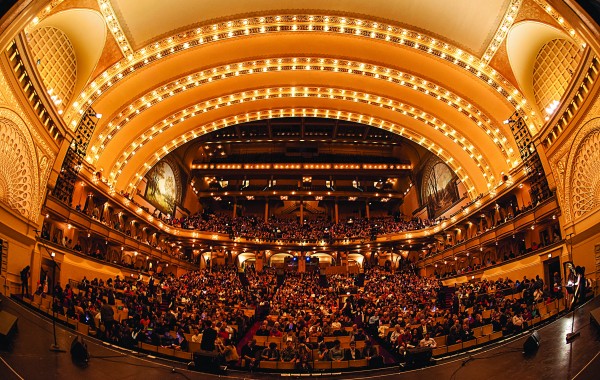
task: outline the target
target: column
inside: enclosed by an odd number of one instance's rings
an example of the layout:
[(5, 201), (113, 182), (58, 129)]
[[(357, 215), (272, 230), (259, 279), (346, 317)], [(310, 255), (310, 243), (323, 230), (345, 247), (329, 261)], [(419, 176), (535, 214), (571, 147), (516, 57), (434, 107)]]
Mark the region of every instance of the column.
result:
[(366, 215), (366, 219), (370, 219), (370, 212), (369, 203), (369, 199), (367, 198), (366, 202), (366, 206), (365, 210), (366, 214), (364, 215)]
[(334, 206), (335, 219), (335, 222), (336, 224), (339, 223), (339, 213), (338, 202), (336, 198)]
[(303, 200), (301, 200), (300, 203), (300, 224), (303, 224), (304, 216), (303, 204)]
[(235, 219), (237, 215), (237, 198), (234, 198), (233, 213), (232, 218), (234, 218)]
[(265, 219), (265, 223), (268, 223), (269, 215), (269, 201), (267, 197), (265, 200), (265, 216), (264, 214)]

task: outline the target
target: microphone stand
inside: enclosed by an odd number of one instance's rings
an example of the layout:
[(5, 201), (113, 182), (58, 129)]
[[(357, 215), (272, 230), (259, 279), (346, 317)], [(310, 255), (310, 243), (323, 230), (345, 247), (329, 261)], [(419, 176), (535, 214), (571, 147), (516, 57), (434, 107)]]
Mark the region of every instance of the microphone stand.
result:
[[(574, 291), (572, 303), (572, 315), (571, 332), (566, 334), (566, 343), (569, 344), (580, 335), (580, 331), (574, 332), (575, 313), (576, 309), (575, 301), (575, 297), (581, 297), (577, 294), (582, 291), (580, 288), (582, 284), (580, 284), (580, 276), (578, 282), (577, 287)], [(569, 257), (572, 265), (573, 265), (572, 252), (573, 246), (572, 241), (574, 233), (571, 233), (567, 235), (569, 239)], [(585, 290), (585, 284), (583, 284), (584, 288)], [(578, 303), (580, 301), (577, 299)]]
[[(57, 341), (56, 329), (55, 302), (55, 297), (54, 284), (56, 281), (55, 275), (55, 271), (57, 264), (54, 258), (54, 253), (49, 251), (47, 247), (43, 244), (39, 242), (39, 245), (45, 248), (51, 259), (53, 263), (52, 270), (53, 287), (52, 290), (52, 316), (53, 338), (53, 342), (50, 347), (50, 351), (55, 352), (66, 352), (66, 350), (60, 348)], [(40, 238), (39, 237), (36, 230), (36, 238)]]

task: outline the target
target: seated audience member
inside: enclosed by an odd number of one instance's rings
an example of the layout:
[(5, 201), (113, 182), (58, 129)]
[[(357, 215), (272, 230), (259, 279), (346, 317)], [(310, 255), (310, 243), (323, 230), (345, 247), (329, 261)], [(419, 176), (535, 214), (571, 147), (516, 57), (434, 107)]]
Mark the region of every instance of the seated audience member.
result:
[(258, 348), (256, 345), (256, 340), (252, 339), (245, 345), (243, 347), (241, 351), (241, 355), (243, 362), (244, 368), (251, 370), (255, 369), (258, 365), (257, 354), (258, 356)]
[(322, 341), (319, 345), (317, 357), (315, 360), (322, 361), (329, 361), (331, 360), (330, 356), (329, 349), (325, 343), (323, 342)]
[(232, 339), (226, 339), (224, 343), (224, 348), (222, 352), (221, 353), (223, 356), (225, 363), (232, 366), (237, 365), (240, 359), (235, 344), (230, 340)]
[(332, 361), (340, 361), (344, 360), (344, 351), (341, 347), (341, 343), (337, 338), (334, 342), (334, 346), (330, 349), (330, 357)]
[(297, 369), (305, 371), (310, 371), (311, 369), (310, 365), (311, 359), (311, 349), (307, 346), (304, 338), (301, 338), (297, 347), (297, 360), (296, 364)]
[(356, 347), (356, 341), (351, 341), (350, 344), (350, 348), (346, 349), (345, 352), (345, 360), (357, 360), (362, 358), (362, 355), (360, 351)]
[(277, 347), (277, 343), (273, 342), (271, 342), (268, 347), (263, 350), (261, 354), (261, 360), (268, 361), (279, 361), (280, 359), (280, 353), (278, 348)]
[(426, 333), (424, 338), (419, 342), (419, 347), (423, 347), (436, 348), (437, 346), (435, 339), (431, 338), (430, 333)]
[(289, 339), (286, 342), (286, 347), (282, 350), (281, 355), (281, 361), (286, 362), (296, 363), (296, 362), (298, 358), (298, 353), (295, 347), (294, 348), (294, 344), (293, 340)]
[(270, 330), (269, 330), (267, 321), (264, 321), (256, 332), (255, 336), (269, 336), (270, 334)]
[(194, 333), (191, 337), (191, 341), (195, 343), (201, 343), (203, 334), (199, 332), (199, 330), (198, 329), (194, 329)]
[(378, 349), (374, 346), (370, 340), (365, 341), (365, 346), (362, 351), (362, 357), (366, 359), (370, 368), (377, 368), (383, 366), (384, 363), (383, 358), (379, 353)]

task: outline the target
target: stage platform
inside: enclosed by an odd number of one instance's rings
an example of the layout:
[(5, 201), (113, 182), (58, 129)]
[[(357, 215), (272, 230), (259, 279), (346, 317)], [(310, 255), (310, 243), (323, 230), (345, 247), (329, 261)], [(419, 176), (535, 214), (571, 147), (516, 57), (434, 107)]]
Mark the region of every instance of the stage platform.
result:
[[(377, 379), (383, 380), (392, 379), (491, 379), (508, 380), (547, 379), (597, 379), (600, 375), (600, 334), (596, 326), (590, 324), (590, 311), (600, 306), (600, 297), (596, 297), (575, 311), (574, 330), (582, 334), (570, 344), (566, 344), (566, 334), (571, 332), (572, 320), (570, 313), (538, 329), (541, 342), (539, 350), (531, 356), (525, 356), (521, 351), (523, 343), (529, 334), (508, 340), (456, 357), (440, 360), (434, 365), (420, 370), (400, 371), (397, 367), (378, 370), (353, 372), (332, 376), (292, 377), (296, 378)], [(169, 361), (137, 354), (109, 346), (92, 338), (85, 338), (91, 358), (87, 367), (76, 366), (68, 352), (59, 353), (48, 350), (53, 342), (52, 324), (50, 319), (43, 317), (10, 299), (3, 297), (1, 309), (18, 316), (18, 331), (12, 339), (11, 345), (0, 352), (0, 379), (6, 380), (19, 379), (84, 379), (88, 380), (127, 379), (161, 380), (174, 379), (248, 379), (289, 378), (289, 375), (240, 372), (230, 370), (226, 376), (211, 375), (187, 370), (185, 363)], [(57, 338), (60, 348), (68, 350), (76, 333), (57, 324)]]

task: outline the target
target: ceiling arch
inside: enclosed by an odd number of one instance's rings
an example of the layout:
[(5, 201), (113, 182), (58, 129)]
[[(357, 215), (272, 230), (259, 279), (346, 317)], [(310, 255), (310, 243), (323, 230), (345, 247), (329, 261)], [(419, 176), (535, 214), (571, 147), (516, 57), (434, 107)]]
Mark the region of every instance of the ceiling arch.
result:
[[(217, 129), (243, 122), (269, 118), (302, 116), (307, 117), (321, 117), (346, 120), (373, 125), (404, 136), (432, 151), (448, 164), (465, 184), (470, 196), (474, 198), (483, 188), (487, 191), (486, 182), (482, 180), (482, 176), (469, 177), (467, 173), (475, 171), (477, 167), (462, 149), (455, 149), (454, 156), (445, 149), (435, 150), (435, 145), (432, 141), (441, 133), (432, 129), (430, 133), (420, 134), (404, 128), (387, 118), (378, 118), (366, 116), (351, 108), (356, 102), (348, 102), (348, 109), (344, 109), (338, 106), (331, 108), (321, 107), (317, 109), (308, 107), (274, 109), (269, 107), (264, 109), (247, 112), (241, 112), (232, 116), (232, 112), (220, 112), (225, 118), (212, 117), (199, 126), (194, 120), (197, 116), (180, 119), (167, 129), (161, 132), (157, 131), (154, 139), (157, 144), (136, 145), (131, 147), (131, 151), (126, 152), (125, 162), (117, 161), (116, 166), (123, 168), (116, 171), (117, 177), (116, 188), (132, 191), (142, 179), (145, 173), (157, 162), (171, 151), (198, 136)], [(387, 116), (396, 116), (390, 110), (383, 110), (388, 112)], [(285, 103), (290, 98), (283, 98), (281, 104)], [(155, 146), (162, 146), (162, 149), (155, 149)]]
[[(92, 73), (95, 68), (102, 53), (102, 49), (105, 43), (107, 32), (104, 19), (100, 13), (94, 10), (88, 9), (69, 9), (52, 15), (37, 23), (30, 31), (33, 32), (49, 27), (56, 28), (65, 34), (68, 38), (73, 47), (76, 57), (77, 75), (73, 90), (76, 95), (85, 87), (89, 80)], [(82, 33), (81, 24), (85, 25), (85, 33)]]
[[(380, 81), (389, 81), (404, 88), (392, 90), (395, 96), (399, 96), (398, 92), (407, 89), (419, 92), (459, 110), (491, 138), (498, 140), (497, 144), (503, 151), (504, 159), (512, 157), (514, 151), (513, 146), (508, 139), (504, 139), (504, 134), (496, 131), (497, 127), (492, 124), (488, 115), (478, 109), (477, 105), (456, 95), (451, 89), (445, 88), (443, 84), (417, 77), (409, 73), (403, 73), (398, 70), (386, 68), (349, 60), (342, 61), (331, 58), (313, 58), (307, 57), (297, 58), (282, 57), (255, 61), (239, 62), (215, 67), (211, 70), (203, 70), (175, 78), (168, 83), (163, 83), (132, 99), (115, 112), (106, 124), (96, 130), (91, 153), (95, 156), (88, 159), (90, 163), (96, 163), (98, 154), (109, 138), (113, 138), (118, 131), (122, 131), (131, 120), (167, 99), (211, 82), (216, 82), (234, 76), (286, 71), (297, 71), (338, 72), (342, 75), (367, 76)], [(301, 91), (307, 85), (297, 86), (297, 90)], [(181, 103), (180, 96), (172, 102)], [(376, 100), (382, 96), (374, 96), (372, 100)], [(354, 90), (360, 94), (366, 91)], [(448, 128), (453, 129), (450, 122)], [(420, 108), (419, 104), (412, 107)], [(229, 93), (230, 98), (235, 96)], [(448, 126), (443, 123), (442, 127)], [(486, 138), (485, 134), (480, 137)]]
[[(576, 43), (568, 34), (554, 27), (535, 21), (524, 21), (514, 25), (510, 30), (507, 37), (507, 52), (511, 67), (521, 89), (527, 98), (531, 99), (535, 99), (533, 87), (533, 78), (534, 66), (537, 55), (544, 45), (553, 40), (558, 39), (563, 39), (571, 42)], [(541, 115), (543, 110), (540, 110), (533, 100), (530, 105), (536, 110), (537, 114)]]
[[(493, 0), (475, 7), (467, 0), (448, 3), (442, 0), (408, 1), (401, 4), (382, 0), (370, 2), (304, 0), (281, 3), (261, 0), (252, 4), (237, 0), (226, 0), (218, 4), (184, 1), (169, 5), (155, 0), (148, 0), (143, 10), (133, 3), (120, 0), (98, 0), (99, 12), (118, 46), (104, 62), (104, 71), (88, 82), (62, 116), (73, 131), (89, 106), (103, 115), (93, 136), (86, 159), (95, 170), (102, 169), (116, 190), (123, 190), (139, 180), (157, 157), (163, 157), (177, 146), (209, 130), (243, 122), (247, 114), (256, 118), (289, 116), (307, 109), (323, 117), (344, 118), (384, 128), (413, 139), (449, 163), (465, 183), (472, 197), (495, 188), (520, 162), (513, 137), (502, 121), (516, 110), (523, 110), (531, 131), (536, 134), (543, 122), (532, 97), (502, 75), (508, 66), (492, 59), (516, 19), (525, 0)], [(71, 5), (55, 0), (34, 21), (35, 27), (61, 14)], [(557, 24), (557, 30), (570, 28), (544, 0), (529, 0), (528, 7), (540, 6)], [(174, 17), (180, 7), (186, 7), (187, 13)]]
[[(180, 33), (144, 47), (110, 67), (90, 84), (70, 111), (66, 113), (66, 120), (74, 129), (78, 114), (105, 91), (136, 71), (184, 52), (187, 57), (195, 50), (206, 50), (207, 46), (237, 39), (254, 39), (258, 36), (277, 37), (268, 41), (276, 41), (289, 34), (304, 35), (319, 34), (319, 42), (321, 46), (333, 47), (339, 44), (339, 37), (352, 37), (352, 43), (358, 40), (367, 47), (378, 41), (392, 47), (405, 48), (400, 56), (394, 57), (395, 50), (385, 49), (386, 55), (402, 60), (410, 58), (406, 53), (419, 53), (428, 55), (434, 61), (439, 60), (451, 63), (470, 74), (472, 80), (462, 83), (466, 85), (474, 81), (481, 81), (504, 96), (505, 100), (514, 107), (528, 110), (529, 106), (515, 88), (486, 63), (456, 47), (421, 33), (399, 27), (351, 18), (331, 16), (293, 15), (285, 17), (275, 16), (250, 18), (241, 20), (233, 20)], [(308, 37), (303, 45), (286, 44), (285, 47), (300, 46), (305, 51), (315, 39)], [(321, 34), (334, 38), (331, 43), (321, 39)], [(263, 42), (259, 51), (273, 47)], [(359, 53), (360, 49), (348, 50)], [(535, 117), (531, 121), (540, 123)], [(220, 47), (220, 53), (225, 50)]]
[[(427, 115), (433, 115), (426, 121), (447, 131), (477, 161), (482, 159), (484, 151), (488, 162), (503, 161), (503, 165), (494, 165), (493, 174), (488, 163), (481, 165), (483, 172), (473, 167), (471, 173), (462, 176), (473, 176), (478, 192), (486, 192), (503, 173), (509, 171), (518, 161), (511, 136), (497, 117), (498, 109), (505, 109), (501, 117), (512, 112), (511, 96), (500, 86), (494, 91), (489, 91), (491, 77), (484, 81), (478, 76), (443, 59), (432, 60), (422, 51), (413, 47), (401, 45), (397, 54), (391, 54), (385, 43), (348, 35), (323, 37), (320, 44), (311, 44), (310, 34), (284, 34), (273, 40), (273, 36), (258, 36), (245, 41), (241, 39), (225, 41), (201, 49), (188, 47), (189, 53), (160, 58), (162, 62), (120, 71), (115, 77), (116, 83), (108, 80), (94, 93), (90, 93), (88, 99), (97, 111), (110, 116), (101, 122), (91, 148), (88, 161), (99, 167), (112, 168), (118, 156), (119, 166), (130, 165), (131, 143), (138, 147), (137, 136), (145, 138), (154, 133), (159, 122), (170, 124), (169, 119), (174, 119), (200, 99), (220, 104), (218, 98), (240, 93), (232, 91), (263, 84), (265, 89), (294, 83), (299, 87), (325, 87), (327, 83), (345, 84), (339, 87), (381, 98), (396, 99), (396, 103), (407, 104)], [(288, 53), (248, 60), (248, 53), (254, 49), (263, 52)], [(289, 56), (298, 46), (320, 54), (316, 55)], [(426, 145), (431, 149), (443, 146), (448, 143), (444, 138)], [(126, 169), (119, 167), (110, 181), (119, 187), (117, 179)], [(305, 107), (315, 107), (313, 96), (302, 99)], [(466, 135), (481, 137), (473, 139), (476, 143), (461, 141)], [(151, 143), (155, 150), (162, 149), (153, 135)], [(354, 46), (357, 51), (352, 57), (343, 56)], [(216, 66), (207, 56), (216, 56), (220, 59)], [(274, 97), (270, 101), (272, 107), (279, 107)], [(121, 99), (132, 99), (124, 108)], [(429, 68), (439, 74), (431, 78)], [(112, 144), (122, 150), (106, 149)], [(360, 91), (361, 86), (375, 91)], [(198, 71), (198, 62), (204, 64)], [(462, 169), (470, 167), (463, 162)], [(155, 78), (147, 85), (149, 77)], [(345, 87), (353, 82), (355, 87)], [(104, 161), (103, 157), (108, 157), (111, 161)], [(446, 76), (453, 79), (450, 84)]]
[[(491, 182), (495, 176), (491, 168), (491, 158), (496, 160), (503, 159), (501, 155), (489, 156), (495, 152), (479, 152), (475, 146), (472, 137), (464, 136), (443, 121), (443, 117), (435, 117), (413, 105), (400, 102), (401, 101), (350, 89), (311, 87), (287, 87), (251, 89), (238, 93), (221, 96), (217, 99), (203, 101), (198, 104), (190, 106), (183, 110), (179, 109), (174, 110), (174, 114), (163, 119), (164, 123), (159, 123), (152, 126), (156, 133), (156, 128), (160, 129), (166, 126), (172, 127), (177, 120), (201, 114), (236, 104), (247, 102), (266, 100), (270, 98), (300, 98), (304, 100), (308, 98), (325, 98), (357, 103), (364, 105), (371, 105), (393, 111), (412, 118), (418, 122), (418, 129), (425, 128), (432, 128), (441, 132), (448, 138), (447, 144), (455, 144), (469, 154), (480, 169), (484, 177), (489, 176)], [(105, 144), (116, 146), (117, 150), (107, 150), (106, 156), (113, 159), (105, 162), (106, 167), (112, 167), (111, 173), (121, 170), (124, 160), (129, 161), (132, 150), (122, 155), (121, 165), (116, 165), (115, 160), (119, 160), (119, 153), (130, 144), (132, 148), (146, 144), (150, 141), (152, 135), (146, 130), (140, 131), (135, 139), (129, 139), (127, 145), (119, 136), (123, 134), (131, 136), (133, 134), (115, 128), (110, 139), (106, 136), (100, 147), (105, 147)], [(95, 153), (102, 156), (105, 149), (96, 149)], [(441, 150), (441, 146), (437, 149), (432, 142), (430, 149)], [(408, 128), (409, 123), (403, 124)], [(487, 137), (482, 131), (483, 138)], [(116, 179), (117, 175), (110, 175)], [(138, 129), (134, 125), (132, 129)], [(453, 149), (445, 148), (450, 151)]]

